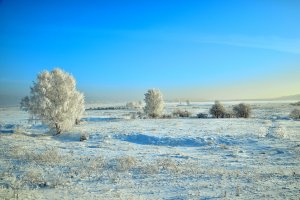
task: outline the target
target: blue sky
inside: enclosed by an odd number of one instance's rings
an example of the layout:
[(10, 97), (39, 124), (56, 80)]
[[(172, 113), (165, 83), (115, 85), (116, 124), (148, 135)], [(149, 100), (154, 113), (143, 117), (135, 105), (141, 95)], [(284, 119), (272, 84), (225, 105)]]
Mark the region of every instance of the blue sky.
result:
[(300, 93), (300, 1), (294, 0), (209, 1), (159, 0), (134, 0), (120, 1), (108, 0), (92, 1), (74, 0), (70, 1), (0, 0), (0, 98), (2, 102), (18, 102), (21, 97), (29, 93), (29, 88), (37, 73), (45, 69), (51, 70), (55, 67), (60, 67), (74, 75), (79, 89), (85, 93), (88, 99), (111, 100), (140, 100), (147, 88), (161, 88), (166, 99), (227, 99), (264, 98), (297, 94)]

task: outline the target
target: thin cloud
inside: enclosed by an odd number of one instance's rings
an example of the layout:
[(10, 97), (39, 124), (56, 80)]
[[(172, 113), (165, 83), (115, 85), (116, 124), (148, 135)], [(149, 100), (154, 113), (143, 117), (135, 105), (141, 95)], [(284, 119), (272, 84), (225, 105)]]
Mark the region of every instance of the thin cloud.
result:
[(300, 54), (300, 39), (290, 39), (271, 36), (272, 37), (258, 37), (238, 36), (224, 36), (220, 37), (204, 37), (197, 40), (195, 41), (202, 43), (220, 44), (225, 45), (244, 47), (254, 48), (265, 49), (276, 51), (291, 53), (296, 54)]
[(300, 38), (284, 38), (276, 36), (257, 36), (235, 35), (223, 35), (225, 36), (218, 35), (186, 34), (185, 32), (175, 33), (171, 31), (160, 30), (137, 30), (133, 31), (119, 30), (114, 32), (116, 34), (131, 36), (135, 38), (144, 39), (149, 39), (170, 41), (177, 42), (186, 42), (199, 43), (216, 44), (234, 46), (252, 48), (265, 49), (269, 50), (282, 52), (296, 54), (300, 54)]

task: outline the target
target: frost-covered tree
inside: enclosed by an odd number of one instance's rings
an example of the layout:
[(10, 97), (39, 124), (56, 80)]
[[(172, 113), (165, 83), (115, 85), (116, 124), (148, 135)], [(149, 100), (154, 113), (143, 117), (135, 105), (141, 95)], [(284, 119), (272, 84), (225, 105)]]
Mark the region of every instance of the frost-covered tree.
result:
[(161, 116), (163, 112), (164, 106), (164, 102), (162, 94), (159, 89), (149, 89), (145, 95), (145, 100), (146, 106), (145, 104), (144, 111), (147, 116), (154, 118)]
[(233, 107), (233, 110), (236, 116), (236, 117), (245, 118), (249, 118), (251, 113), (251, 109), (250, 105), (242, 103), (239, 104)]
[(225, 116), (226, 112), (225, 108), (224, 107), (219, 101), (215, 101), (215, 104), (211, 107), (209, 111), (212, 116), (216, 118), (223, 118)]
[(50, 72), (46, 71), (41, 73), (37, 76), (37, 80), (33, 83), (30, 94), (29, 99), (29, 112), (33, 115), (40, 119), (43, 123), (48, 125), (51, 129), (55, 130), (57, 134), (59, 134), (70, 129), (74, 124), (78, 122), (82, 115), (84, 111), (84, 98), (83, 94), (76, 90), (76, 82), (73, 76), (67, 73), (60, 69), (57, 68)]
[(290, 113), (290, 117), (296, 120), (299, 120), (300, 118), (300, 109), (295, 109)]

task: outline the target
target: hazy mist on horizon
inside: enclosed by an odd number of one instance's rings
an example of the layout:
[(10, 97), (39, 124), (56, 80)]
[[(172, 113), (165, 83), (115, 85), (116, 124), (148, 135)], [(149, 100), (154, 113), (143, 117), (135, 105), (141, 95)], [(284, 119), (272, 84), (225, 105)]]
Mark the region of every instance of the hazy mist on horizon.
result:
[(87, 101), (125, 101), (142, 100), (147, 89), (160, 88), (166, 100), (208, 100), (257, 99), (272, 98), (300, 94), (300, 2), (295, 0), (277, 1), (230, 1), (204, 1), (156, 0), (150, 1), (142, 0), (89, 2), (81, 0), (66, 1), (50, 0), (41, 1), (1, 0), (0, 8), (0, 105), (16, 105), (22, 97), (29, 94), (29, 89), (39, 72), (59, 67), (73, 75), (77, 81), (78, 89), (84, 93)]

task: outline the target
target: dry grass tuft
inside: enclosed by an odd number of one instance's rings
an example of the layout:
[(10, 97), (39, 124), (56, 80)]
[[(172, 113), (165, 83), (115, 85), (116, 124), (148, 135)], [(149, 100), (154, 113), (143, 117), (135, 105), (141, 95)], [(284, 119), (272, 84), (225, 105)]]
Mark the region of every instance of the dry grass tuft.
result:
[(137, 163), (137, 162), (136, 158), (135, 158), (131, 156), (124, 156), (116, 158), (116, 170), (119, 171), (127, 171), (135, 167)]
[(22, 177), (22, 180), (27, 184), (33, 187), (37, 187), (37, 188), (41, 187), (45, 187), (47, 183), (44, 172), (41, 168), (39, 168), (36, 166), (32, 166), (30, 167), (29, 167)]
[(53, 148), (49, 148), (39, 153), (31, 152), (31, 154), (28, 154), (28, 160), (30, 160), (36, 162), (37, 164), (41, 164), (56, 165), (62, 163), (64, 158), (63, 157), (58, 151), (57, 149)]
[(177, 173), (180, 172), (180, 169), (178, 165), (175, 161), (170, 158), (162, 158), (164, 159), (159, 159), (156, 161), (157, 165), (159, 168), (159, 169)]
[(102, 157), (98, 156), (99, 157), (87, 158), (85, 159), (80, 167), (72, 171), (75, 176), (76, 174), (80, 176), (81, 178), (90, 177), (88, 178), (95, 177), (99, 177), (103, 171), (107, 164), (106, 160)]
[(158, 174), (159, 172), (159, 166), (157, 164), (153, 164), (147, 163), (147, 164), (140, 167), (140, 173), (146, 175), (151, 175)]

